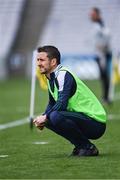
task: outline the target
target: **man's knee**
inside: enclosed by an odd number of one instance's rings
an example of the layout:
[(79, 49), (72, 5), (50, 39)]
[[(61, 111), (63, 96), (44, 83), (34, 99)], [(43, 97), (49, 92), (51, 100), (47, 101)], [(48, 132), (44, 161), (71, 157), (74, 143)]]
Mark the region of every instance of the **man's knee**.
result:
[(55, 111), (51, 112), (51, 114), (49, 116), (49, 120), (50, 124), (54, 125), (52, 126), (57, 126), (61, 123), (62, 119), (62, 114), (61, 116), (60, 112), (56, 111)]

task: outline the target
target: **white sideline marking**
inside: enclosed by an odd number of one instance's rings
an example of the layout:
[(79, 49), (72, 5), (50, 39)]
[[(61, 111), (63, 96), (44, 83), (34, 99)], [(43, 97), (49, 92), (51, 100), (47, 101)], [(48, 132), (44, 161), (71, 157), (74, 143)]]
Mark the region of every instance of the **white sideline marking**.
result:
[(4, 158), (9, 156), (8, 155), (0, 155), (0, 158)]
[[(29, 121), (28, 117), (26, 117), (26, 118), (18, 120), (4, 124), (1, 124), (0, 126), (0, 130), (4, 130), (5, 129), (14, 127), (22, 125), (28, 123)], [(120, 120), (120, 114), (109, 114), (108, 116), (108, 120), (114, 120), (112, 119), (116, 120)]]
[(40, 145), (48, 144), (48, 142), (41, 141), (37, 141), (32, 143), (37, 145), (41, 144)]
[(108, 120), (114, 120), (112, 119), (116, 120), (120, 120), (120, 114), (109, 114), (108, 116)]
[(28, 118), (23, 118), (25, 119), (22, 119), (11, 122), (5, 124), (1, 124), (0, 126), (0, 130), (4, 130), (5, 129), (14, 127), (19, 126), (25, 124), (29, 122)]

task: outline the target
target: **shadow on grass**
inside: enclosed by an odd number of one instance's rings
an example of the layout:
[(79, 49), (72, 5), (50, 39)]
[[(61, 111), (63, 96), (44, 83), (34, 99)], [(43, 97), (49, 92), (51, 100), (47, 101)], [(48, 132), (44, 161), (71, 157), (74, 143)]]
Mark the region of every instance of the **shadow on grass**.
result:
[(52, 154), (48, 154), (42, 155), (46, 158), (53, 159), (64, 159), (62, 158), (71, 159), (80, 159), (78, 158), (86, 159), (90, 159), (88, 158), (95, 159), (93, 158), (97, 159), (95, 158), (100, 159), (105, 158), (103, 159), (108, 158), (106, 159), (111, 158), (109, 159), (113, 158), (111, 159), (115, 158), (116, 160), (120, 155), (119, 151), (118, 153), (112, 153), (114, 154), (110, 153), (103, 153), (98, 156), (88, 156), (90, 157), (86, 156), (87, 157), (83, 156), (71, 156), (70, 153), (66, 154), (67, 153), (56, 153), (58, 154), (54, 153), (56, 154), (50, 153)]
[(98, 156), (100, 158), (104, 158), (102, 157), (106, 158), (104, 157), (108, 158), (110, 157), (111, 158), (116, 158), (120, 157), (120, 152), (115, 152), (111, 153), (103, 153)]

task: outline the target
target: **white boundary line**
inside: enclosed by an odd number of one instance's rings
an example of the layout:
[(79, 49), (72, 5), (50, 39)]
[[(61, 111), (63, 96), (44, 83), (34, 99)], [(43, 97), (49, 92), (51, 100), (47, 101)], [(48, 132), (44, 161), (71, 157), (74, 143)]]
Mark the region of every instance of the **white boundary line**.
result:
[(120, 114), (109, 114), (108, 116), (108, 120), (120, 120)]
[(4, 158), (8, 157), (8, 155), (0, 155), (0, 158)]
[(50, 142), (42, 141), (37, 141), (33, 142), (33, 144), (40, 145), (44, 145), (49, 143)]
[[(5, 124), (1, 124), (0, 126), (0, 130), (5, 130), (5, 129), (14, 127), (22, 125), (28, 123), (29, 121), (28, 117), (25, 118), (11, 122)], [(109, 114), (108, 116), (108, 120), (114, 120), (112, 119), (116, 120), (119, 120), (120, 118), (120, 114)], [(120, 98), (120, 92), (117, 92), (115, 96), (115, 100), (119, 100)]]
[(4, 124), (1, 124), (0, 126), (0, 130), (4, 130), (5, 129), (14, 127), (19, 126), (25, 124), (29, 122), (28, 117), (26, 117), (26, 118), (18, 120)]
[[(1, 124), (0, 126), (0, 130), (4, 130), (10, 128), (22, 125), (30, 122), (29, 121), (28, 117), (27, 116), (26, 118), (18, 120), (4, 124)], [(114, 120), (112, 119), (116, 120), (120, 120), (120, 114), (109, 114), (108, 117), (108, 121), (110, 120)]]

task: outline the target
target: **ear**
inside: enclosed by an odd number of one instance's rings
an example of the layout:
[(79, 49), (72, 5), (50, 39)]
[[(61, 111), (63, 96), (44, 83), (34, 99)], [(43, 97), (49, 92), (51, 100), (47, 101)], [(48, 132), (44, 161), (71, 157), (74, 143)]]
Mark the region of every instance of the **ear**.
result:
[(51, 62), (54, 67), (57, 63), (57, 59), (55, 58), (54, 57), (51, 61)]

